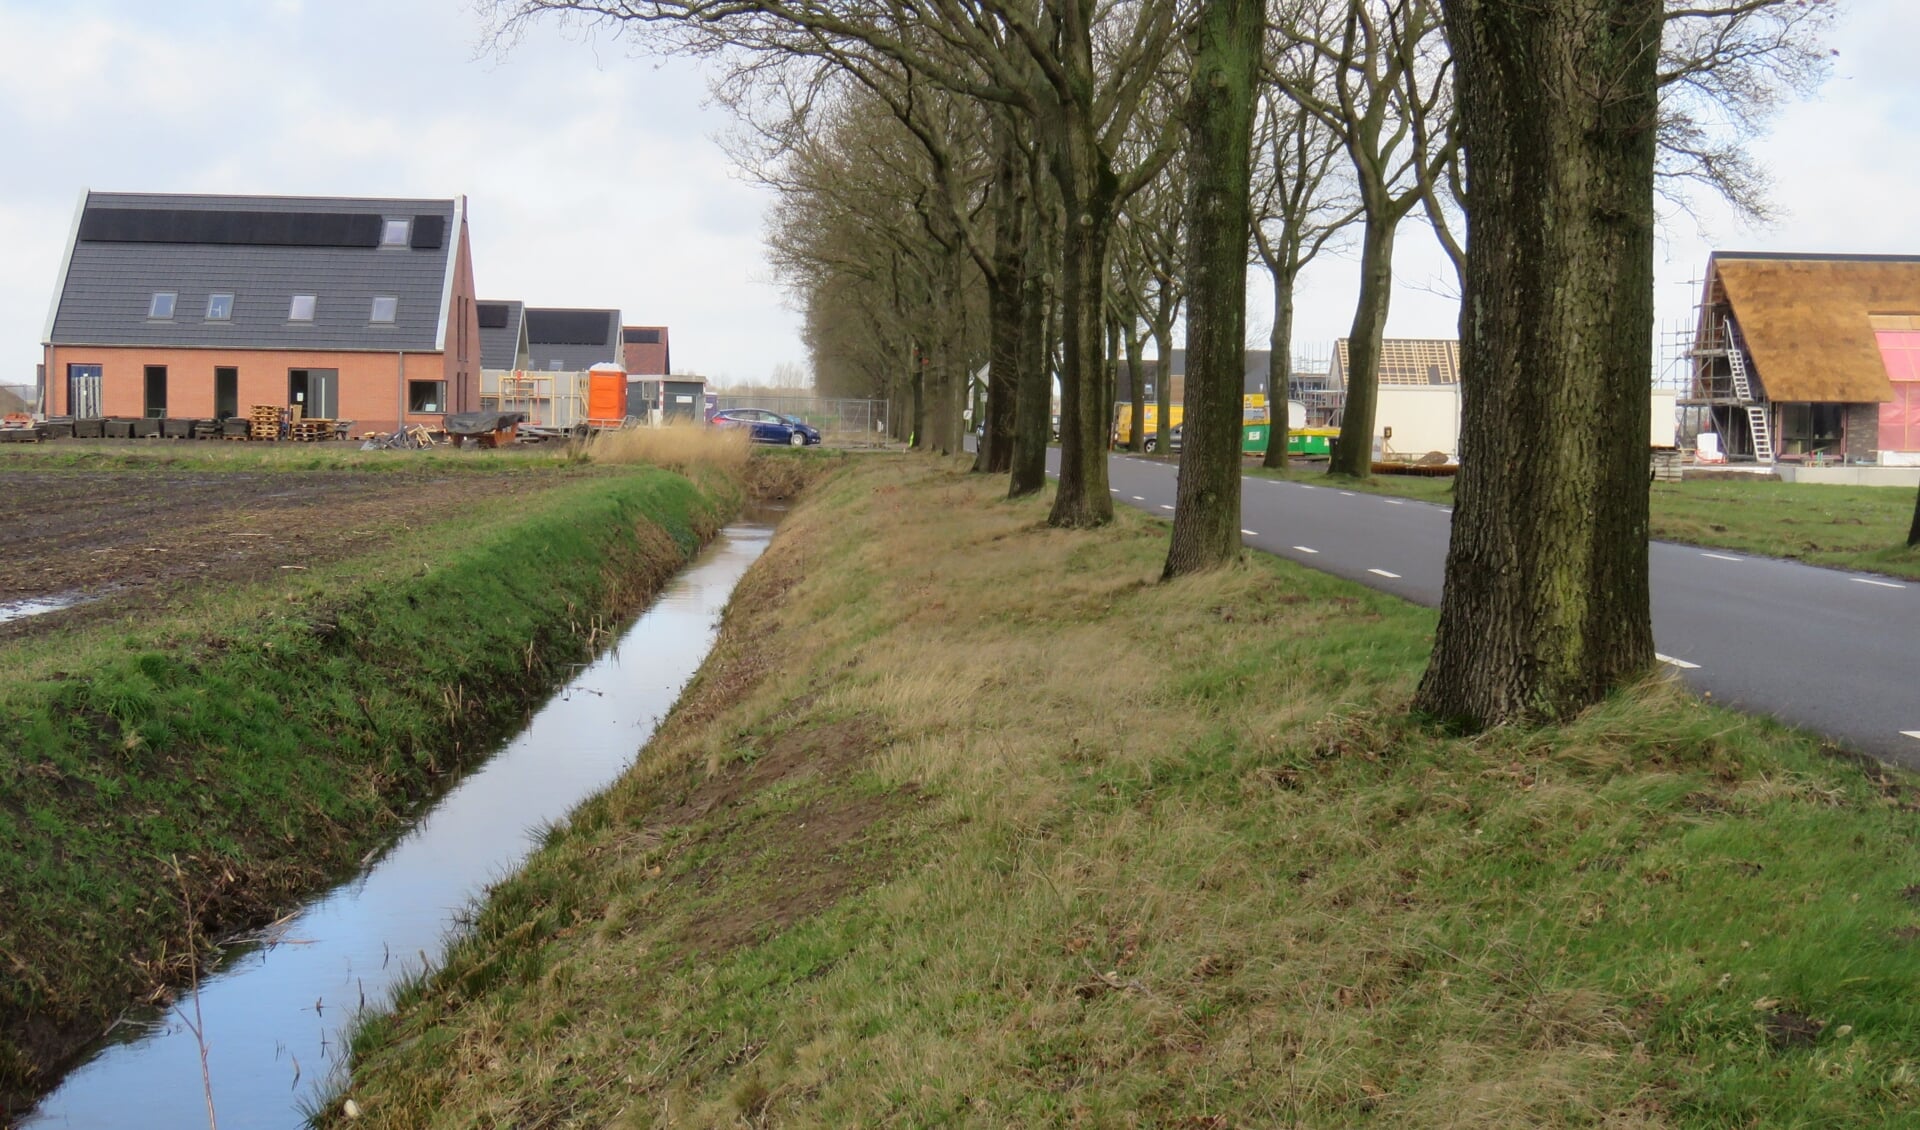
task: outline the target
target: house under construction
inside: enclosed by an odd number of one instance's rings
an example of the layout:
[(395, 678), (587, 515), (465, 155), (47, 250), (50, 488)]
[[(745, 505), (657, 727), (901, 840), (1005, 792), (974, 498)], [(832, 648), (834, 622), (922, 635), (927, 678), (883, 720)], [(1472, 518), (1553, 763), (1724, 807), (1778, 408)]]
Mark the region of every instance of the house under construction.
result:
[(1688, 386), (1679, 403), (1688, 419), (1682, 431), (1695, 439), (1701, 457), (1751, 463), (1920, 465), (1920, 257), (1717, 252), (1710, 259), (1691, 345), (1686, 351)]

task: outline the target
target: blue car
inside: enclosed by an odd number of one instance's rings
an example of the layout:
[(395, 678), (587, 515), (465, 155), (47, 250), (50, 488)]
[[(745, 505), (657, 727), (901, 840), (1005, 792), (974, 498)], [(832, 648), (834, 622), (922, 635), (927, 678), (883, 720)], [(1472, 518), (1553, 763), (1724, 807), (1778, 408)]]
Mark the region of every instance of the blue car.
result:
[(752, 442), (788, 445), (797, 447), (820, 444), (821, 436), (818, 430), (796, 417), (760, 409), (737, 408), (718, 411), (709, 420), (716, 427), (749, 429)]

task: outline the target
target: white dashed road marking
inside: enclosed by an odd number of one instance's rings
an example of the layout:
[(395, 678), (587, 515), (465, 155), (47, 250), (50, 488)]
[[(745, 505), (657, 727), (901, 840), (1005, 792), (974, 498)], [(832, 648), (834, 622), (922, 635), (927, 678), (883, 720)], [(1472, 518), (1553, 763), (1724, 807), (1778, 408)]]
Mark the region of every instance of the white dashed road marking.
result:
[(1404, 505), (1404, 500), (1400, 499), (1387, 499), (1388, 504), (1395, 505)]
[(1738, 562), (1742, 560), (1741, 558), (1708, 552), (1704, 552), (1700, 554), (1703, 557), (1719, 560), (1733, 562)]
[(1170, 511), (1175, 509), (1175, 505), (1165, 504), (1160, 504), (1161, 509)]
[(1259, 536), (1257, 531), (1242, 528), (1241, 532), (1244, 536), (1253, 537)]
[(1146, 501), (1143, 496), (1130, 496), (1133, 501), (1138, 501), (1142, 502)]
[(1401, 575), (1381, 569), (1371, 568), (1367, 572), (1383, 577), (1393, 579), (1401, 579)]
[(1906, 731), (1900, 731), (1903, 735), (1920, 741), (1920, 730), (1908, 730)]
[(1658, 653), (1654, 656), (1657, 661), (1682, 669), (1699, 669), (1699, 664)]
[(1354, 492), (1341, 491), (1339, 492), (1342, 497), (1355, 497)]
[(1316, 554), (1320, 551), (1309, 547), (1303, 546), (1293, 546), (1292, 548), (1299, 552), (1307, 554)]
[(1907, 585), (1896, 583), (1883, 581), (1866, 578), (1857, 578), (1852, 578), (1856, 583), (1898, 589), (1904, 589)]

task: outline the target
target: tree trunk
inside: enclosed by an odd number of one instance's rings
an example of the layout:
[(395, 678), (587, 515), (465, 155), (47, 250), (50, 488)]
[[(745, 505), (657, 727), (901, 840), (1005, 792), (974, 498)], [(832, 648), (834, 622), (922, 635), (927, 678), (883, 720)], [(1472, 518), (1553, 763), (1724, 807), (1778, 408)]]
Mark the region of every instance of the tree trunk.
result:
[(1156, 433), (1156, 450), (1164, 456), (1170, 452), (1171, 434), (1171, 416), (1172, 346), (1171, 321), (1155, 323), (1152, 329), (1157, 354), (1156, 365), (1156, 402), (1157, 410)]
[(1446, 6), (1470, 185), (1468, 261), (1461, 319), (1463, 405), (1462, 456), (1437, 642), (1415, 704), (1433, 715), (1478, 726), (1567, 717), (1645, 672), (1653, 662), (1648, 583), (1647, 387), (1652, 366), (1655, 127), (1663, 0), (1451, 0)]
[(1380, 218), (1384, 207), (1367, 209), (1362, 246), (1360, 291), (1349, 339), (1346, 391), (1337, 455), (1330, 461), (1329, 472), (1363, 478), (1370, 475), (1380, 352), (1389, 308), (1392, 264), (1397, 218)]
[(1047, 523), (1056, 528), (1092, 528), (1110, 523), (1114, 512), (1108, 488), (1106, 383), (1101, 359), (1108, 244), (1118, 183), (1099, 151), (1095, 127), (1086, 109), (1070, 103), (1059, 108), (1060, 120), (1054, 124), (1055, 155), (1053, 163), (1065, 217), (1061, 290), (1063, 321), (1059, 486)]
[(1025, 268), (1020, 328), (1020, 370), (1018, 379), (1014, 445), (1008, 497), (1017, 498), (1041, 492), (1046, 482), (1045, 459), (1051, 436), (1052, 378), (1047, 366), (1049, 321), (1052, 299), (1045, 285), (1047, 250), (1044, 222), (1037, 222), (1030, 240)]
[(1021, 302), (1024, 280), (1019, 275), (1017, 255), (1010, 270), (1004, 261), (988, 282), (990, 353), (985, 428), (974, 470), (988, 473), (1006, 473), (1012, 468), (1016, 405), (1019, 392), (1021, 342), (1023, 330)]
[(927, 417), (926, 406), (927, 362), (924, 352), (916, 345), (913, 351), (913, 368), (911, 376), (911, 428), (908, 441), (914, 449), (923, 451), (927, 449)]
[(1168, 578), (1219, 567), (1239, 556), (1246, 282), (1250, 214), (1251, 140), (1254, 98), (1266, 20), (1264, 0), (1203, 0), (1195, 17), (1194, 56), (1185, 115), (1188, 133), (1188, 323), (1184, 434), (1170, 550), (1162, 576)]
[(1288, 272), (1277, 270), (1271, 272), (1274, 292), (1272, 329), (1269, 340), (1269, 441), (1262, 465), (1269, 469), (1285, 469), (1289, 466), (1287, 453), (1289, 432), (1288, 405), (1290, 394), (1291, 362), (1290, 345), (1294, 313), (1293, 276)]
[(1144, 450), (1145, 432), (1144, 426), (1145, 414), (1146, 381), (1143, 358), (1143, 337), (1138, 331), (1138, 322), (1128, 327), (1125, 336), (1125, 344), (1128, 375), (1127, 397), (1130, 408), (1130, 424), (1127, 450), (1138, 454)]

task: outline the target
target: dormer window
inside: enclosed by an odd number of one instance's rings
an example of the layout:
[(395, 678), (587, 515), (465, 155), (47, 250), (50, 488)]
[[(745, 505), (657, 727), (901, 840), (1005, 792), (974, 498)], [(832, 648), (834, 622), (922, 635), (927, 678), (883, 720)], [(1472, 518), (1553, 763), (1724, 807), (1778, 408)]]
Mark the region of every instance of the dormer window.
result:
[(292, 296), (288, 318), (295, 322), (310, 322), (314, 320), (317, 301), (316, 295), (307, 294), (303, 295), (297, 294)]
[(154, 319), (172, 319), (177, 299), (177, 292), (154, 292), (151, 297), (148, 317)]
[(381, 243), (382, 248), (407, 247), (409, 242), (411, 233), (411, 220), (403, 219), (386, 219), (383, 225)]
[(229, 294), (209, 294), (205, 317), (206, 321), (229, 321), (232, 315), (234, 296)]
[(391, 324), (395, 322), (397, 311), (397, 297), (391, 296), (375, 296), (372, 300), (370, 321), (377, 324)]

